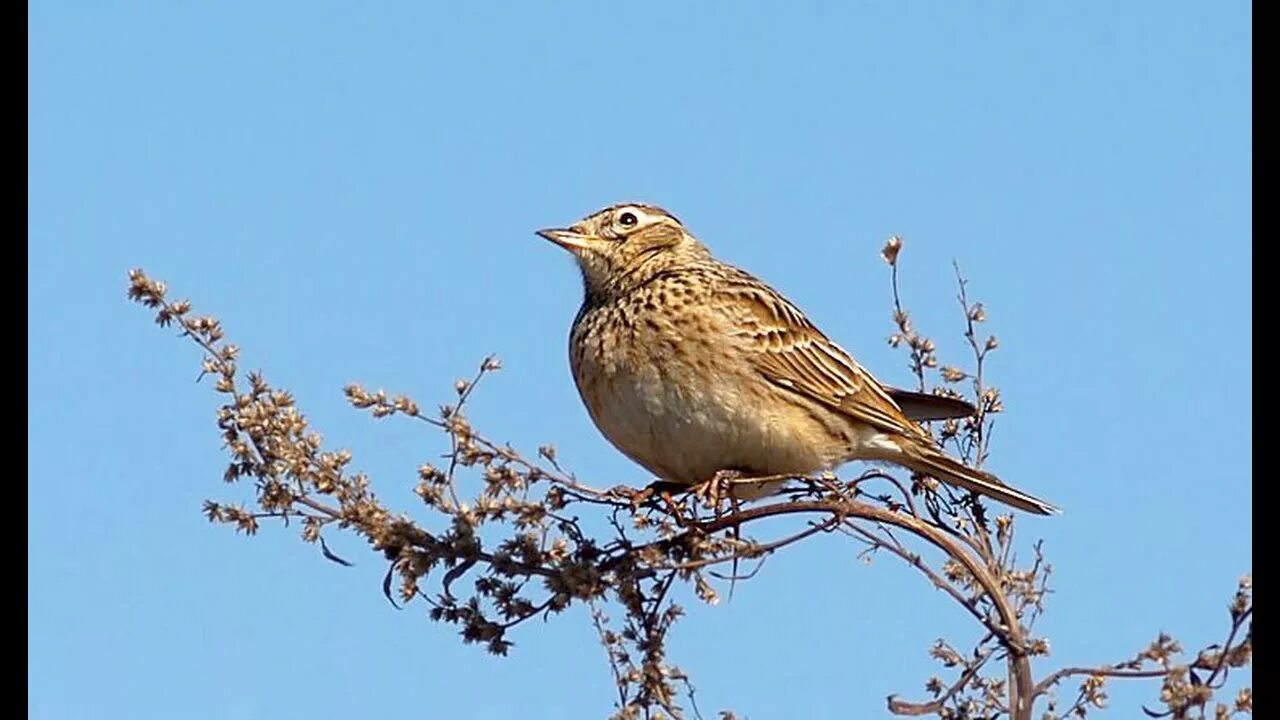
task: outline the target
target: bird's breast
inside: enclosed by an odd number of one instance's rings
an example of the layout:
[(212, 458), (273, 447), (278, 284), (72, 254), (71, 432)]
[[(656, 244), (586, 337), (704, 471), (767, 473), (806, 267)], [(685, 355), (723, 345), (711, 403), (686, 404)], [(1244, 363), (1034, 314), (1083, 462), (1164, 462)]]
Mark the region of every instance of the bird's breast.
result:
[(720, 469), (735, 469), (761, 475), (815, 470), (827, 464), (831, 441), (830, 433), (804, 406), (788, 401), (747, 362), (740, 347), (714, 314), (694, 307), (654, 312), (642, 302), (597, 308), (581, 312), (570, 339), (571, 364), (576, 384), (595, 424), (606, 438), (626, 455), (665, 480), (690, 484), (705, 481)]

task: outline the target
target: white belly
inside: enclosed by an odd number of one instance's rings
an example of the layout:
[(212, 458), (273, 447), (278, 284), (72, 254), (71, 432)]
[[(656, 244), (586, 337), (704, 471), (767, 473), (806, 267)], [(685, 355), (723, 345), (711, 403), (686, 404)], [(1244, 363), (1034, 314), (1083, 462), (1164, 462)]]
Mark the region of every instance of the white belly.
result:
[(811, 433), (796, 432), (796, 422), (815, 423), (797, 406), (759, 401), (759, 392), (772, 392), (770, 388), (743, 389), (745, 384), (724, 378), (694, 386), (670, 381), (672, 374), (686, 372), (668, 359), (664, 365), (622, 369), (604, 379), (600, 391), (610, 399), (584, 397), (600, 430), (621, 451), (666, 481), (694, 484), (708, 480), (719, 470), (739, 470), (752, 475), (812, 472), (828, 465), (821, 449), (804, 440)]

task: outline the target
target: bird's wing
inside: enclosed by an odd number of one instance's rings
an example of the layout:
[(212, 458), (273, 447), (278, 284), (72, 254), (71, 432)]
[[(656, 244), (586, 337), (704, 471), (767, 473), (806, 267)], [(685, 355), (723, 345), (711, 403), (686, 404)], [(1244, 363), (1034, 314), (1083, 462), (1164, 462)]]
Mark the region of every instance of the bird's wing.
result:
[(750, 358), (759, 372), (769, 381), (886, 432), (918, 436), (924, 435), (924, 430), (907, 418), (885, 389), (848, 354), (823, 334), (791, 303), (771, 288), (747, 273), (736, 268), (728, 272), (718, 288), (723, 305), (734, 314), (731, 332), (746, 343)]

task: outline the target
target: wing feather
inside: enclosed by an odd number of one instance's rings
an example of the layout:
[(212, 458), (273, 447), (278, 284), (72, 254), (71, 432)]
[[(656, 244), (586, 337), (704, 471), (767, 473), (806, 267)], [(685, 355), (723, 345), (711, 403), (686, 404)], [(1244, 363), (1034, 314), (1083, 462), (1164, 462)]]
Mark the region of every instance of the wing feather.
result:
[(725, 305), (737, 309), (738, 315), (733, 332), (753, 346), (752, 360), (761, 374), (769, 381), (888, 433), (922, 436), (924, 431), (906, 417), (884, 388), (849, 355), (814, 326), (801, 311), (775, 291), (747, 273), (736, 269), (726, 275), (718, 291), (736, 295), (735, 301)]

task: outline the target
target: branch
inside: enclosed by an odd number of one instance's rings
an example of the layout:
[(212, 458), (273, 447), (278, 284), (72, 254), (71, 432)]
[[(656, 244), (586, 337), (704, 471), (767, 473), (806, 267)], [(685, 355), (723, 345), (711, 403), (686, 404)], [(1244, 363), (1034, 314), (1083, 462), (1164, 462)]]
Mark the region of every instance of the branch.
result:
[(934, 714), (941, 715), (947, 703), (973, 681), (991, 656), (991, 652), (970, 663), (959, 679), (935, 700), (923, 703), (915, 703), (899, 700), (893, 694), (886, 699), (889, 711), (895, 715), (912, 716), (920, 716)]

